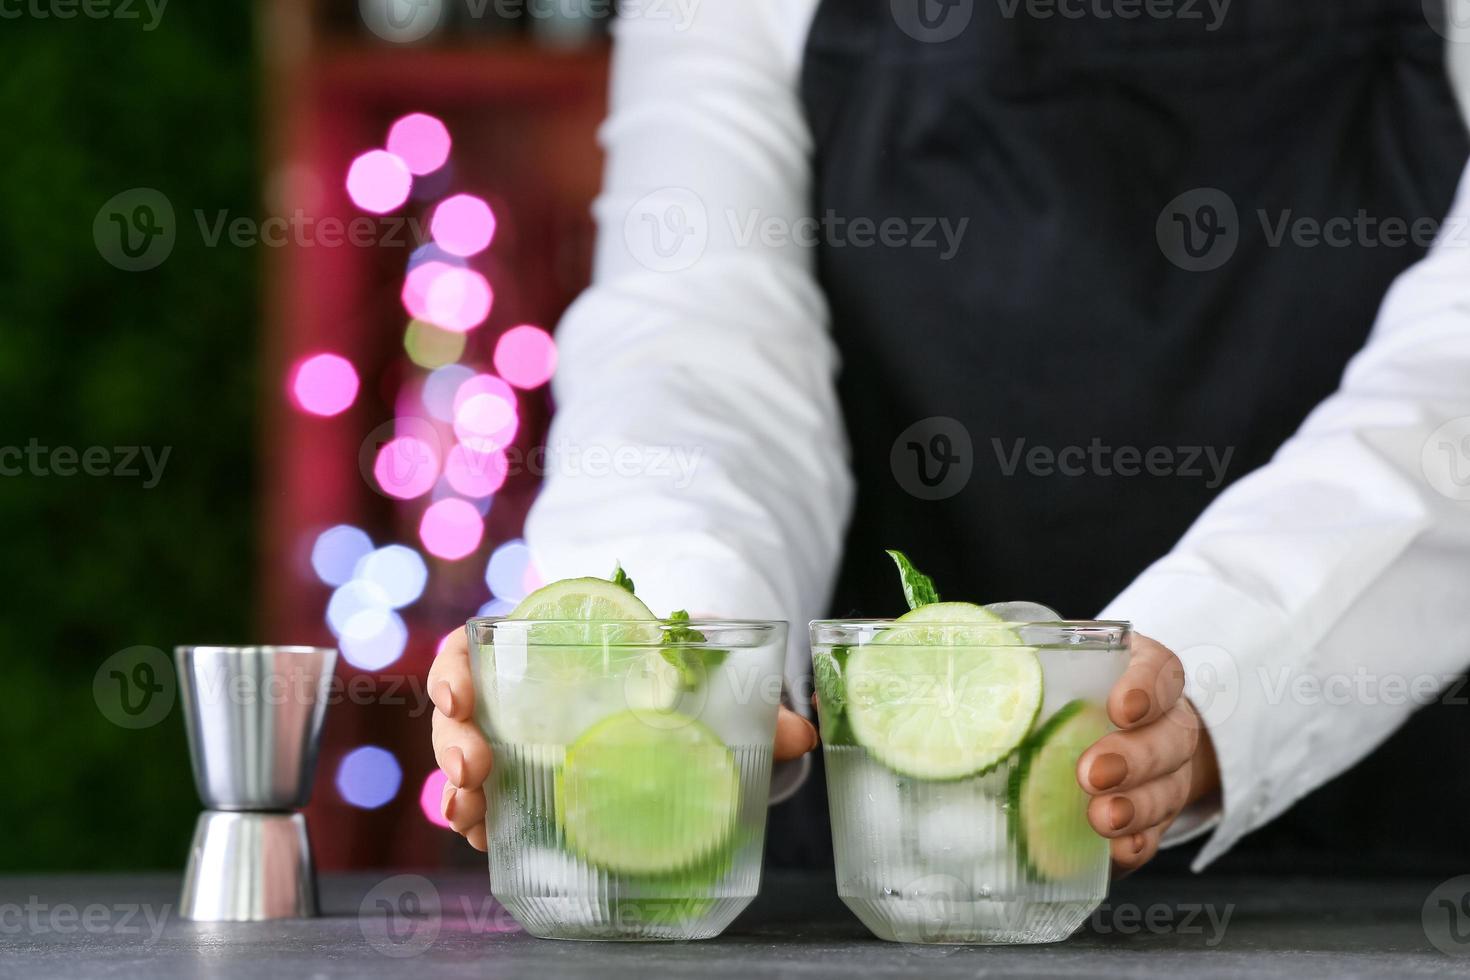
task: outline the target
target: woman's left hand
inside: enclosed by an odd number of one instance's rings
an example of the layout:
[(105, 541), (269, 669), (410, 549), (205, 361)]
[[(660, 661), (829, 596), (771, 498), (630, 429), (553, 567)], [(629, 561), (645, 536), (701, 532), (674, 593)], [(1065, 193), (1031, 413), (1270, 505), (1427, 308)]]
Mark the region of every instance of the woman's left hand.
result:
[(1185, 806), (1219, 790), (1219, 774), (1212, 741), (1193, 705), (1182, 696), (1185, 674), (1181, 663), (1169, 649), (1143, 635), (1133, 634), (1130, 665), (1110, 693), (1106, 710), (1119, 730), (1103, 737), (1081, 756), (1076, 774), (1081, 787), (1092, 797), (1088, 810), (1089, 822), (1098, 833), (1109, 839), (1115, 875), (1127, 874), (1141, 867), (1156, 854), (1162, 835)]

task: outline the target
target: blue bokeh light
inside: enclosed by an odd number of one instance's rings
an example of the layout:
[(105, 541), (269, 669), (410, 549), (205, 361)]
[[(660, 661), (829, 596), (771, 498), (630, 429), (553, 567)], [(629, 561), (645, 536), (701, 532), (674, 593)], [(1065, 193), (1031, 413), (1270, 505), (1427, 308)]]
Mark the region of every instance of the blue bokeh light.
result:
[(389, 666), (401, 658), (406, 649), (408, 638), (408, 628), (397, 612), (388, 611), (383, 614), (376, 632), (365, 634), (344, 634), (339, 637), (339, 646), (344, 659), (353, 666), (361, 670), (380, 670)]
[(421, 397), (425, 409), (435, 418), (444, 422), (454, 422), (454, 397), (460, 386), (474, 376), (474, 370), (462, 364), (450, 364), (436, 369), (429, 374), (424, 383)]
[(374, 548), (371, 539), (362, 529), (342, 523), (323, 531), (316, 539), (312, 549), (311, 560), (312, 568), (323, 583), (333, 586), (345, 585), (353, 576), (354, 568)]
[(496, 598), (481, 606), (477, 613), (479, 617), (507, 616), (513, 611), (517, 603), (507, 599)]
[(404, 545), (390, 545), (371, 552), (360, 561), (353, 576), (377, 586), (382, 589), (391, 608), (401, 608), (414, 602), (423, 594), (429, 572), (425, 561), (417, 551)]
[(365, 809), (375, 809), (389, 802), (397, 795), (402, 783), (402, 769), (391, 752), (376, 746), (363, 746), (349, 752), (340, 760), (335, 779), (338, 792), (349, 805)]
[(487, 564), (485, 580), (493, 596), (499, 599), (518, 601), (527, 595), (525, 579), (531, 560), (530, 550), (522, 539), (513, 539), (502, 544), (494, 550)]

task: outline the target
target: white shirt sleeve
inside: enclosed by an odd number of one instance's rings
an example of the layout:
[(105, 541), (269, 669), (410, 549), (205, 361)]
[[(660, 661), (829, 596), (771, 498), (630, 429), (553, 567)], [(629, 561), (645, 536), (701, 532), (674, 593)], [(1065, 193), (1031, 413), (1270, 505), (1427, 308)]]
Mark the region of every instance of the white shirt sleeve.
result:
[(1203, 868), (1240, 839), (1367, 754), (1465, 667), (1470, 655), (1470, 576), (1465, 573), (1470, 554), (1470, 176), (1469, 170), (1431, 253), (1397, 279), (1384, 301), (1369, 340), (1349, 365), (1337, 391), (1316, 408), (1267, 465), (1241, 479), (1210, 505), (1170, 554), (1151, 567), (1102, 612), (1105, 618), (1132, 619), (1137, 629), (1171, 647), (1186, 665), (1187, 690), (1212, 733), (1223, 780), (1223, 806), (1218, 814), (1188, 814), (1165, 839), (1170, 844), (1215, 827), (1195, 866)]
[[(609, 574), (618, 560), (635, 580), (641, 597), (660, 615), (682, 607), (696, 614), (789, 621), (788, 682), (807, 673), (806, 623), (822, 614), (830, 595), (853, 493), (834, 382), (837, 365), (825, 299), (814, 278), (814, 250), (797, 243), (790, 231), (810, 215), (813, 143), (799, 99), (800, 56), (817, 0), (706, 0), (685, 20), (658, 16), (668, 5), (633, 4), (616, 25), (610, 114), (600, 135), (608, 156), (603, 189), (595, 206), (598, 234), (593, 284), (568, 311), (557, 332), (560, 358), (553, 391), (558, 408), (549, 434), (546, 483), (527, 520), (527, 540), (543, 578)], [(805, 697), (794, 698), (797, 709), (810, 711)]]

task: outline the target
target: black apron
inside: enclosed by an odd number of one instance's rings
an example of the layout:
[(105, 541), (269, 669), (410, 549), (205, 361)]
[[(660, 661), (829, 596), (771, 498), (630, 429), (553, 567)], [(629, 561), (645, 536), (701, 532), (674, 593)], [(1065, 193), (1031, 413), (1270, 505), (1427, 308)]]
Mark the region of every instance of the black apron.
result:
[[(1179, 538), (1223, 486), (1262, 465), (1337, 383), (1349, 358), (1363, 345), (1390, 281), (1423, 255), (1425, 224), (1445, 215), (1470, 149), (1445, 74), (1443, 44), (1416, 0), (1233, 0), (1221, 20), (1204, 1), (1177, 0), (1166, 17), (1103, 17), (1130, 4), (1076, 0), (1046, 6), (1008, 0), (829, 0), (821, 5), (808, 42), (801, 92), (816, 142), (814, 213), (825, 222), (818, 264), (843, 362), (839, 385), (859, 488), (832, 614), (893, 615), (902, 599), (884, 548), (904, 548), (951, 598), (1040, 600), (1075, 618), (1093, 615)], [(1319, 807), (1310, 800), (1234, 855), (1237, 865), (1269, 843), (1275, 868), (1282, 849), (1307, 864), (1312, 853), (1385, 846), (1378, 821), (1391, 811), (1399, 842), (1425, 848), (1425, 805), (1437, 808), (1434, 850), (1470, 858), (1463, 806), (1445, 807), (1444, 747), (1467, 745), (1463, 709), (1438, 730), (1453, 743), (1411, 744), (1389, 790), (1346, 776)], [(785, 861), (825, 860), (820, 771), (797, 803), (777, 810), (773, 856)], [(1349, 783), (1370, 797), (1344, 806), (1341, 792)], [(1395, 224), (1420, 221), (1417, 245)], [(1332, 237), (1313, 243), (1313, 220)]]

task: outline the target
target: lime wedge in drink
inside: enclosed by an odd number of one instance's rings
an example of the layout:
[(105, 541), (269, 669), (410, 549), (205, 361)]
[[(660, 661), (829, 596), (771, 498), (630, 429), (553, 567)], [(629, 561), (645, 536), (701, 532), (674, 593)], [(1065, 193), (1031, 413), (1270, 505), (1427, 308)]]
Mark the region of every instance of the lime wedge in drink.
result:
[[(598, 624), (657, 619), (647, 606), (630, 591), (604, 579), (586, 577), (561, 580), (544, 586), (523, 599), (509, 615), (508, 619), (553, 621), (537, 628), (536, 637), (538, 641), (574, 644), (600, 643), (607, 637), (616, 638), (622, 631)], [(633, 642), (647, 642), (646, 634), (651, 635), (653, 643), (658, 641), (657, 631), (635, 630)]]
[(1020, 645), (1017, 637), (992, 613), (969, 603), (946, 602), (922, 606), (899, 618), (873, 642), (853, 649), (845, 664), (846, 721), (856, 741), (886, 766), (904, 775), (925, 779), (956, 779), (984, 773), (1003, 761), (1025, 738), (1035, 720), (1043, 695), (1042, 669), (1034, 650)]
[[(652, 612), (628, 590), (600, 578), (578, 578), (550, 583), (524, 599), (496, 632), (493, 657), (480, 678), (495, 707), (487, 721), (496, 741), (539, 745), (566, 744), (590, 724), (626, 708), (655, 712), (670, 710), (682, 692), (679, 671), (660, 654), (661, 631)], [(520, 628), (516, 620), (531, 620)], [(505, 696), (494, 693), (503, 687)]]
[(675, 872), (709, 860), (728, 845), (735, 828), (740, 796), (738, 769), (734, 755), (709, 728), (689, 717), (679, 725), (665, 727), (672, 714), (654, 727), (633, 711), (610, 716), (586, 731), (569, 748), (556, 782), (556, 816), (569, 848), (589, 862), (612, 872), (652, 875)]
[(613, 914), (626, 925), (641, 923), (657, 926), (677, 926), (706, 914), (715, 906), (718, 883), (728, 875), (734, 866), (734, 855), (738, 848), (750, 842), (750, 833), (748, 828), (734, 837), (721, 850), (693, 865), (668, 874), (646, 876), (620, 875), (617, 880), (617, 893), (613, 903)]
[(1065, 879), (1094, 867), (1099, 850), (1107, 847), (1106, 841), (1093, 830), (1086, 817), (1088, 798), (1076, 779), (1076, 767), (1083, 752), (1111, 729), (1104, 710), (1091, 702), (1076, 700), (1061, 709), (1029, 739), (1010, 777), (1008, 792), (1010, 829), (1027, 867), (1036, 876), (1051, 879)]

